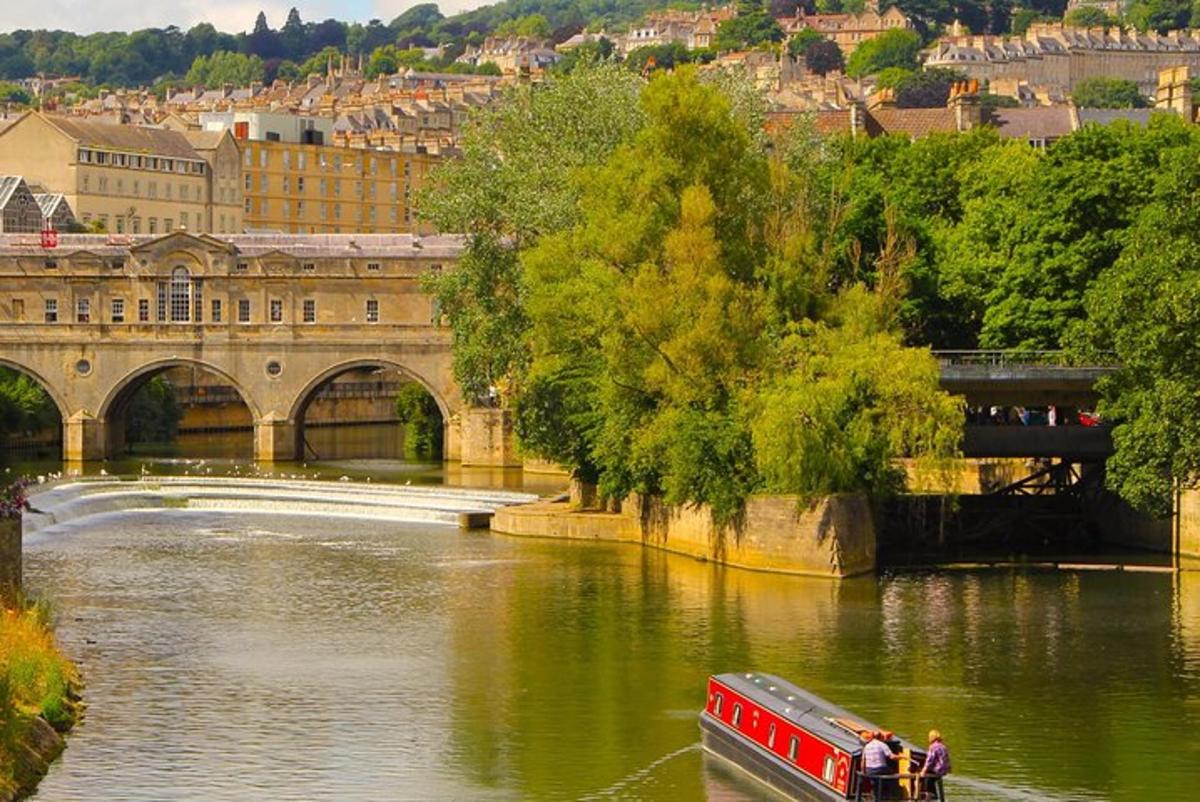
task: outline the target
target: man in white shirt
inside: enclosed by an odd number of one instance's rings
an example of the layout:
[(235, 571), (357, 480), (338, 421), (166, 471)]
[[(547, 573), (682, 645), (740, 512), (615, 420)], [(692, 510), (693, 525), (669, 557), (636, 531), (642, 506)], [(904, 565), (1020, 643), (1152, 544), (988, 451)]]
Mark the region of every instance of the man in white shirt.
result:
[[(887, 745), (882, 732), (876, 731), (869, 742), (863, 748), (863, 771), (869, 777), (892, 774), (891, 762), (897, 760), (896, 756)], [(882, 779), (872, 781), (875, 788), (875, 799), (882, 799), (889, 783)]]

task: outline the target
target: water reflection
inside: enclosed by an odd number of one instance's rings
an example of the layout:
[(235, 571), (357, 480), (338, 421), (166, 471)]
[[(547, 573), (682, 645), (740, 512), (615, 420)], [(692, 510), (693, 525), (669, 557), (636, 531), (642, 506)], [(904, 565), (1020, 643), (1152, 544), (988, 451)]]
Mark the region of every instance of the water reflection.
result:
[(623, 545), (515, 539), (424, 526), (178, 511), (106, 516), (38, 534), (28, 546), (30, 584), (55, 598), (67, 647), (82, 660), (88, 681), (89, 718), (43, 788), (46, 799), (365, 800), (424, 799), (770, 799), (760, 787), (705, 761), (695, 747), (706, 674), (748, 667), (778, 673), (917, 740), (933, 724), (947, 734), (959, 773), (957, 799), (1191, 799), (1186, 783), (1200, 759), (1195, 741), (1177, 736), (1200, 725), (1200, 577), (1196, 575), (1004, 572), (888, 575), (839, 583), (738, 571)]

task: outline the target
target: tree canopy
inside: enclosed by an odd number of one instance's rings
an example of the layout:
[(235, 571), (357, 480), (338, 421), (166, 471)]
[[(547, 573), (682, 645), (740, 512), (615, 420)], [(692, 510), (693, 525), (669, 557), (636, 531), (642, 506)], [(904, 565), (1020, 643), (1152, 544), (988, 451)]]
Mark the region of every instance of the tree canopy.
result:
[(1077, 84), (1072, 96), (1076, 105), (1085, 108), (1143, 108), (1149, 105), (1147, 100), (1133, 81), (1113, 78), (1092, 78), (1081, 81)]
[(877, 73), (888, 68), (900, 68), (908, 70), (916, 70), (919, 66), (918, 58), (922, 43), (920, 35), (913, 31), (902, 29), (892, 29), (859, 45), (850, 56), (846, 66), (846, 74), (855, 78)]

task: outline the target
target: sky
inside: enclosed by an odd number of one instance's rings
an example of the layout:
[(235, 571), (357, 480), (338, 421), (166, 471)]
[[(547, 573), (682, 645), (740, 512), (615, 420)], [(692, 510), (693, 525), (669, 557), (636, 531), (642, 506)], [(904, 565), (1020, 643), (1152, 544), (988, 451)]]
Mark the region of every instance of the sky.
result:
[[(319, 21), (331, 17), (345, 21), (365, 22), (375, 17), (387, 22), (423, 0), (171, 0), (35, 0), (0, 0), (0, 32), (21, 29), (63, 29), (84, 33), (115, 30), (129, 31), (149, 27), (165, 27), (173, 24), (185, 30), (198, 22), (210, 22), (219, 30), (232, 33), (250, 29), (259, 11), (264, 11), (272, 28), (281, 28), (290, 7), (297, 7), (304, 21)], [(428, 0), (436, 2), (445, 15), (487, 4), (496, 0)]]

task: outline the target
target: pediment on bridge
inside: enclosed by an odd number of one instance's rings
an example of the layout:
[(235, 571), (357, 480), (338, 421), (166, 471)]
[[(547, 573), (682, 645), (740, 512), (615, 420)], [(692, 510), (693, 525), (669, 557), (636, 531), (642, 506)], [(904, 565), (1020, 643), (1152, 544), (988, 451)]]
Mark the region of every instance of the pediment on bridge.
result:
[(226, 255), (234, 253), (236, 249), (231, 243), (206, 234), (195, 234), (185, 231), (174, 231), (131, 247), (131, 253), (136, 256), (144, 256), (151, 257), (169, 252), (182, 251), (198, 252), (213, 255)]

